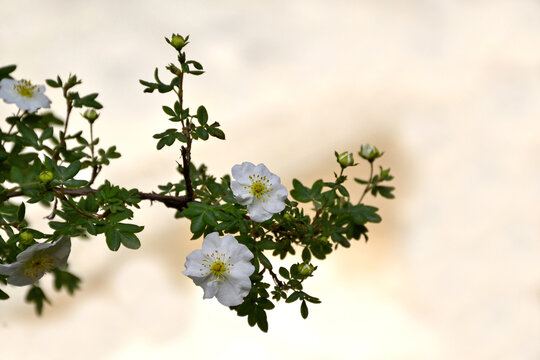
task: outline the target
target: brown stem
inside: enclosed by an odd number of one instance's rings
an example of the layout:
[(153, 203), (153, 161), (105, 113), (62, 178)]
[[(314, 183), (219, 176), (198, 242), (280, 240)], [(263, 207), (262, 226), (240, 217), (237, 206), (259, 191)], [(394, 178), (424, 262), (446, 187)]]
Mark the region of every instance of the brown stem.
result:
[[(194, 198), (194, 192), (190, 176), (191, 150), (192, 140), (190, 130), (190, 121), (187, 117), (185, 127), (185, 134), (187, 138), (187, 142), (186, 146), (181, 146), (182, 166), (182, 172), (186, 185), (186, 196), (191, 202)], [(183, 110), (183, 72), (180, 72), (179, 76), (178, 95), (178, 99), (180, 106), (181, 114)]]
[[(179, 210), (183, 210), (192, 199), (189, 199), (188, 196), (175, 196), (163, 195), (152, 193), (138, 192), (138, 196), (143, 200), (150, 200), (151, 202), (155, 201), (163, 203), (165, 206)], [(95, 189), (69, 189), (54, 187), (50, 189), (56, 192), (60, 192), (65, 195), (76, 196), (83, 196), (96, 193), (99, 191)], [(22, 191), (16, 191), (7, 195), (6, 198), (11, 198), (25, 195)]]

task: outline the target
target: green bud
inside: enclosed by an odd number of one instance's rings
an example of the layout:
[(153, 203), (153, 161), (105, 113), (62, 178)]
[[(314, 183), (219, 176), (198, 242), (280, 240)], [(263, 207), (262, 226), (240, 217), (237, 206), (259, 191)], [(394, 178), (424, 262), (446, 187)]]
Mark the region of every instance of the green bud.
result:
[(175, 75), (179, 76), (183, 73), (182, 72), (178, 67), (171, 63), (165, 68)]
[(367, 143), (362, 145), (359, 154), (361, 157), (371, 162), (382, 155), (377, 148), (370, 144), (367, 144)]
[(34, 238), (33, 234), (28, 231), (24, 231), (19, 235), (21, 243), (26, 244), (30, 244), (33, 240)]
[(341, 167), (345, 168), (351, 166), (355, 165), (354, 164), (353, 154), (346, 151), (342, 153), (337, 156), (338, 163), (339, 163)]
[(303, 263), (298, 266), (298, 270), (300, 274), (304, 276), (308, 276), (312, 274), (315, 269), (315, 268), (312, 264), (308, 263)]
[(180, 51), (186, 44), (186, 39), (180, 35), (176, 34), (173, 34), (171, 39), (169, 43), (176, 49)]
[(101, 115), (93, 109), (88, 109), (81, 115), (86, 119), (91, 123), (92, 123)]
[(284, 216), (283, 214), (283, 218), (288, 222), (292, 222), (293, 219), (291, 215), (287, 213)]
[(54, 178), (54, 176), (52, 172), (45, 170), (47, 171), (42, 171), (39, 176), (39, 180), (43, 183), (46, 184), (53, 180)]

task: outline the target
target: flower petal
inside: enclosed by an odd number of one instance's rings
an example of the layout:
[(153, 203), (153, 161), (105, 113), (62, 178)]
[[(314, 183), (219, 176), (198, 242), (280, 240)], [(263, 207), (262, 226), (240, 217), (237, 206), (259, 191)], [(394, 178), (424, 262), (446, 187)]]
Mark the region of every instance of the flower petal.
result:
[(261, 177), (266, 177), (268, 180), (273, 175), (264, 164), (260, 163), (253, 169), (253, 173), (254, 175), (258, 175)]
[(200, 284), (204, 291), (203, 299), (207, 299), (216, 296), (217, 293), (220, 287), (217, 281), (205, 281)]
[(282, 211), (286, 207), (284, 202), (286, 199), (288, 194), (286, 188), (280, 184), (276, 184), (273, 191), (268, 195), (270, 195), (262, 205), (265, 210), (271, 213), (277, 213)]
[(231, 258), (231, 262), (235, 264), (235, 265), (234, 269), (240, 263), (248, 263), (252, 260), (254, 256), (252, 252), (244, 245), (238, 243), (236, 247), (233, 249), (235, 250), (230, 253)]
[(258, 201), (248, 205), (247, 206), (248, 213), (251, 219), (252, 220), (256, 222), (262, 222), (267, 220), (271, 218), (273, 214), (269, 212), (264, 209), (262, 205), (263, 203), (260, 201)]
[(189, 254), (186, 258), (185, 266), (186, 268), (182, 273), (187, 276), (191, 278), (195, 277), (199, 278), (207, 275), (207, 271), (200, 271), (206, 269), (202, 265), (205, 258), (204, 254), (203, 254), (202, 250), (198, 249)]
[(235, 180), (244, 185), (250, 184), (251, 182), (249, 178), (250, 174), (251, 176), (255, 167), (256, 166), (252, 163), (248, 162), (243, 162), (242, 164), (238, 165), (234, 165), (231, 171), (233, 176)]
[(65, 268), (71, 249), (71, 239), (67, 236), (63, 236), (58, 240), (54, 243), (53, 243), (51, 247), (44, 251), (53, 256), (56, 268)]
[(251, 283), (248, 277), (233, 278), (232, 276), (229, 276), (226, 281), (220, 284), (219, 289), (216, 295), (217, 300), (222, 304), (226, 306), (234, 306), (238, 305), (242, 303), (244, 298), (248, 295), (251, 288)]
[(249, 191), (250, 190), (243, 187), (247, 185), (243, 185), (236, 181), (232, 181), (231, 184), (231, 188), (232, 192), (239, 204), (243, 205), (247, 205), (253, 201), (253, 194)]
[(205, 255), (208, 254), (212, 253), (215, 249), (220, 249), (221, 245), (221, 240), (222, 240), (217, 232), (214, 232), (207, 235), (206, 236), (203, 241), (202, 247), (202, 251)]

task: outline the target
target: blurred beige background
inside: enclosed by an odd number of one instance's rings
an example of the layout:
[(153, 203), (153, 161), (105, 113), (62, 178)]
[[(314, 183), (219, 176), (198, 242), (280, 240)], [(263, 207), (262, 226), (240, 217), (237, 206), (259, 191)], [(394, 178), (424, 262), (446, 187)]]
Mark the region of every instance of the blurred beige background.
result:
[[(173, 212), (163, 206), (146, 204), (135, 219), (145, 226), (140, 251), (108, 252), (103, 237), (74, 243), (70, 268), (84, 279), (82, 290), (74, 297), (50, 292), (53, 304), (40, 319), (23, 300), (24, 292), (11, 287), (12, 300), (0, 303), (0, 359), (238, 359), (540, 359), (540, 163), (540, 1), (519, 0), (453, 1), (449, 0), (229, 1), (1, 1), (0, 64), (19, 64), (15, 76), (43, 83), (45, 78), (76, 72), (84, 81), (81, 93), (98, 92), (105, 107), (96, 125), (102, 144), (117, 144), (123, 156), (98, 178), (147, 191), (176, 178), (174, 169), (178, 148), (157, 152), (152, 135), (169, 127), (160, 106), (174, 100), (168, 95), (144, 94), (138, 80), (151, 78), (155, 66), (163, 67), (175, 58), (163, 38), (174, 32), (192, 35), (188, 55), (204, 64), (207, 74), (186, 82), (186, 101), (192, 108), (204, 103), (212, 120), (221, 122), (229, 141), (214, 140), (194, 146), (194, 161), (207, 163), (213, 173), (220, 176), (242, 161), (264, 162), (290, 190), (293, 177), (309, 182), (319, 177), (330, 179), (335, 169), (333, 151), (358, 150), (361, 143), (371, 142), (386, 152), (382, 164), (393, 168), (397, 199), (373, 202), (382, 209), (383, 223), (370, 228), (371, 240), (337, 252), (321, 266), (306, 288), (324, 302), (310, 308), (310, 318), (302, 321), (297, 305), (280, 305), (269, 314), (270, 332), (263, 334), (214, 300), (202, 301), (202, 290), (181, 274), (186, 255), (201, 244), (189, 241), (187, 222), (173, 220)], [(65, 113), (59, 94), (49, 89), (55, 113)], [(1, 103), (2, 119), (14, 110), (14, 106)], [(73, 119), (73, 129), (85, 129), (85, 121)], [(357, 166), (350, 176), (361, 176), (367, 169)], [(50, 290), (50, 276), (40, 281)]]

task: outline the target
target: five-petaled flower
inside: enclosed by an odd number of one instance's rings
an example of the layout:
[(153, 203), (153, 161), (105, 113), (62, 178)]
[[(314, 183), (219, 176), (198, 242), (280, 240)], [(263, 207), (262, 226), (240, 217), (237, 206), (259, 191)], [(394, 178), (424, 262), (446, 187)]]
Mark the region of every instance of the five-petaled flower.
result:
[(0, 97), (7, 103), (11, 104), (15, 103), (21, 110), (25, 110), (31, 113), (35, 112), (39, 108), (49, 108), (51, 102), (48, 97), (44, 95), (45, 89), (45, 85), (35, 85), (27, 80), (17, 80), (5, 78), (0, 81)]
[(255, 165), (249, 162), (243, 162), (242, 164), (233, 166), (232, 170), (232, 174), (235, 180), (231, 182), (231, 189), (237, 201), (242, 205), (246, 205), (250, 217), (253, 221), (262, 222), (271, 218), (274, 213), (281, 212), (285, 207), (285, 201), (288, 195), (286, 188), (282, 185), (278, 176), (270, 172), (264, 164)]
[(52, 243), (43, 243), (32, 245), (18, 255), (16, 262), (9, 264), (0, 264), (0, 274), (4, 275), (8, 275), (7, 283), (17, 286), (23, 286), (32, 284), (39, 280), (45, 273), (51, 271), (56, 268), (61, 268), (65, 267), (71, 248), (71, 241), (69, 237), (65, 236)]
[(226, 235), (221, 239), (216, 231), (207, 235), (203, 240), (202, 249), (195, 250), (187, 256), (185, 267), (183, 274), (191, 278), (195, 284), (202, 287), (204, 291), (203, 299), (207, 299), (215, 296), (220, 303), (226, 306), (235, 306), (241, 304), (251, 289), (251, 284), (250, 277), (256, 268), (249, 262), (254, 256), (245, 245), (241, 244), (231, 235)]

